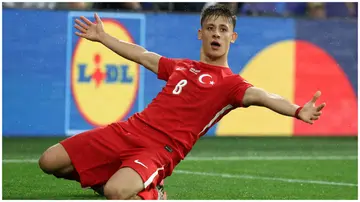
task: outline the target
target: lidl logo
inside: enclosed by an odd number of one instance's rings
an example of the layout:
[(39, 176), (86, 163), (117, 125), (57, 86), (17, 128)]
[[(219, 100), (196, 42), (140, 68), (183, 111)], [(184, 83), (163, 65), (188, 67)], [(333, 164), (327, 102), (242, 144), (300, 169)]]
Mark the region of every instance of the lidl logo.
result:
[(93, 80), (95, 85), (95, 88), (99, 88), (102, 82), (103, 83), (111, 84), (116, 84), (116, 82), (123, 83), (132, 83), (133, 81), (133, 77), (128, 74), (129, 70), (129, 66), (125, 64), (120, 66), (118, 66), (115, 64), (106, 64), (105, 67), (105, 72), (102, 72), (101, 68), (102, 64), (101, 62), (102, 56), (98, 53), (94, 55), (94, 63), (95, 69), (93, 73), (89, 75), (86, 75), (86, 70), (89, 66), (85, 64), (77, 64), (78, 72), (78, 77), (77, 81), (80, 83), (91, 83), (91, 80)]
[[(93, 126), (102, 126), (114, 122), (122, 120), (129, 114), (133, 107), (137, 97), (139, 78), (139, 65), (133, 62), (121, 57), (107, 48), (103, 44), (92, 42), (82, 38), (78, 38), (73, 47), (70, 68), (70, 82), (72, 99), (75, 104), (78, 114), (89, 124)], [(125, 27), (119, 21), (103, 18), (104, 30), (111, 35), (123, 41), (134, 43), (134, 39)]]

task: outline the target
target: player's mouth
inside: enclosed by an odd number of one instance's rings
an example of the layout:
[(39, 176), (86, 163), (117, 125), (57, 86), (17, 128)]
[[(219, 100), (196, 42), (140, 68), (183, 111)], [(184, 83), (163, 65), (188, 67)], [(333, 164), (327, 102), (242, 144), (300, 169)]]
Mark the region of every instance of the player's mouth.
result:
[(211, 42), (211, 45), (212, 49), (216, 49), (215, 50), (219, 49), (221, 45), (220, 44), (220, 43), (216, 41), (212, 41), (214, 42)]

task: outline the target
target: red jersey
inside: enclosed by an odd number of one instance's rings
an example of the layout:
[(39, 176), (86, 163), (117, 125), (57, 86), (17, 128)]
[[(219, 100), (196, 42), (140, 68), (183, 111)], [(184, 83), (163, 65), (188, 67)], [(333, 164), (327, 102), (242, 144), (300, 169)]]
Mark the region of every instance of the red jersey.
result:
[[(135, 114), (126, 121), (125, 129), (130, 130), (136, 126), (142, 127), (144, 124), (154, 129), (172, 141), (172, 146), (183, 159), (191, 149), (197, 140), (202, 136), (225, 115), (232, 110), (238, 107), (243, 107), (242, 100), (246, 89), (252, 86), (240, 76), (232, 72), (230, 68), (211, 65), (196, 61), (185, 59), (171, 59), (163, 57), (159, 60), (158, 73), (158, 78), (167, 82), (164, 88), (142, 112)], [(154, 134), (145, 134), (160, 140), (161, 136)]]

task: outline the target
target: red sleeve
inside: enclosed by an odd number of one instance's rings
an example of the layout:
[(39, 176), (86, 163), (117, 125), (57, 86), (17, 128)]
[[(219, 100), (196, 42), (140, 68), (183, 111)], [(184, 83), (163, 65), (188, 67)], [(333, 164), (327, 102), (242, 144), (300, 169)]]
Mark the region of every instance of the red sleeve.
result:
[(158, 68), (158, 79), (165, 80), (166, 82), (172, 73), (176, 65), (176, 61), (177, 60), (164, 57), (161, 57), (159, 61)]
[(230, 92), (230, 98), (231, 102), (234, 107), (246, 107), (244, 106), (243, 105), (243, 98), (246, 91), (249, 87), (253, 87), (253, 85), (251, 84), (243, 78), (241, 76), (237, 75), (234, 80), (232, 84), (232, 88)]

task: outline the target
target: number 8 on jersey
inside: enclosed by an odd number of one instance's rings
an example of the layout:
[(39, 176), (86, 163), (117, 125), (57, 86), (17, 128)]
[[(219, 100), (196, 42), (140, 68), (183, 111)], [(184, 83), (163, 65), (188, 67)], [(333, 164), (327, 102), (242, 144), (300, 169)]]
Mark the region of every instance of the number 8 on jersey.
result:
[(184, 80), (179, 81), (177, 85), (175, 87), (173, 91), (173, 94), (180, 94), (182, 90), (182, 88), (186, 86), (187, 84), (187, 80), (183, 79)]

